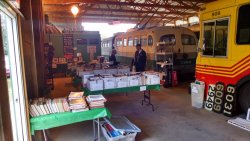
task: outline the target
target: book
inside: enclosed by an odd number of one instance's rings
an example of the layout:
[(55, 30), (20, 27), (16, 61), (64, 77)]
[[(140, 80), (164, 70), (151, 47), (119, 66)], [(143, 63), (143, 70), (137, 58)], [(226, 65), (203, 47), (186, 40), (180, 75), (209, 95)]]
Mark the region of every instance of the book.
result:
[(70, 99), (75, 99), (82, 98), (84, 94), (84, 92), (70, 92), (69, 96), (67, 97)]
[(42, 99), (42, 104), (46, 112), (46, 114), (50, 114), (50, 112), (46, 104), (46, 100), (44, 99)]
[(34, 112), (30, 105), (29, 106), (29, 112), (31, 116), (32, 117), (38, 116), (34, 113)]
[(64, 112), (64, 109), (62, 103), (62, 99), (60, 98), (56, 98), (58, 99), (55, 99), (56, 104), (58, 108), (59, 112)]
[(87, 105), (87, 104), (84, 98), (79, 98), (81, 99), (73, 99), (69, 101), (69, 105), (71, 106), (76, 105), (83, 105), (83, 106)]
[(40, 107), (40, 113), (41, 111), (42, 115), (46, 115), (47, 114), (44, 107), (43, 108), (43, 103), (42, 102), (43, 98), (38, 98), (37, 106), (39, 107), (38, 110)]
[(37, 103), (37, 100), (31, 100), (30, 103), (31, 110), (32, 108), (36, 116), (40, 116), (41, 115), (38, 111), (36, 103)]
[(66, 99), (64, 98), (62, 102), (63, 104), (64, 111), (70, 111), (69, 105)]
[(99, 101), (103, 101), (106, 102), (106, 100), (104, 96), (102, 95), (91, 95), (87, 96), (86, 100), (89, 102)]
[(56, 113), (59, 113), (59, 110), (55, 101), (57, 100), (53, 99), (52, 101), (52, 105), (54, 109), (55, 112), (56, 110)]
[(90, 109), (88, 108), (81, 108), (79, 109), (73, 109), (72, 112), (79, 112), (88, 111)]
[(55, 113), (52, 107), (51, 100), (52, 99), (46, 99), (46, 104), (50, 111), (50, 113)]

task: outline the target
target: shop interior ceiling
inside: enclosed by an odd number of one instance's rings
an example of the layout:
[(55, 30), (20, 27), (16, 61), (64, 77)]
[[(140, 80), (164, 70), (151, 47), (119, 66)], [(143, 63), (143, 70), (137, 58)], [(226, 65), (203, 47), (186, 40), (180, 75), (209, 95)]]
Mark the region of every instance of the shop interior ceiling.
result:
[[(88, 22), (107, 23), (111, 24), (122, 23), (132, 23), (136, 24), (136, 27), (143, 28), (147, 27), (174, 23), (177, 20), (185, 20), (189, 17), (196, 16), (202, 4), (214, 1), (215, 0), (43, 0), (43, 6), (44, 12), (49, 18), (49, 22), (55, 24), (60, 28), (64, 28), (76, 23), (79, 27), (82, 22)], [(76, 6), (79, 8), (79, 12), (75, 18), (71, 12), (71, 7)]]

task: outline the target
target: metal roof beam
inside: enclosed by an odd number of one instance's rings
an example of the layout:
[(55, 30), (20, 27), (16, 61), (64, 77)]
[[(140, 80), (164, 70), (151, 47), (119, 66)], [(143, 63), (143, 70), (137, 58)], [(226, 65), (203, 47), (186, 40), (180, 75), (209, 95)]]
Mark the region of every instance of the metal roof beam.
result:
[(126, 6), (130, 6), (147, 7), (152, 7), (167, 8), (184, 9), (192, 9), (197, 10), (200, 8), (197, 6), (187, 6), (164, 4), (165, 5), (157, 4), (140, 3), (130, 2), (126, 2), (112, 1), (94, 0), (71, 0), (70, 2), (67, 0), (43, 0), (43, 4), (46, 5), (65, 5), (78, 4), (82, 3), (97, 4), (111, 5)]

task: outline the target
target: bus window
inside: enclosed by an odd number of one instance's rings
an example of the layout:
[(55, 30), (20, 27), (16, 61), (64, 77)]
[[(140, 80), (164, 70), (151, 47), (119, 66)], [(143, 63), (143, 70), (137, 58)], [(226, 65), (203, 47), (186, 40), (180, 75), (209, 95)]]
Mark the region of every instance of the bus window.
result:
[(153, 44), (153, 38), (150, 34), (148, 37), (148, 46), (152, 46)]
[(106, 46), (106, 48), (109, 48), (110, 47), (110, 43), (111, 42), (107, 41)]
[(127, 45), (127, 39), (125, 37), (123, 40), (123, 46), (126, 47)]
[(228, 30), (228, 19), (220, 21), (216, 21), (215, 39), (214, 50), (214, 56), (226, 56), (227, 50), (227, 46)]
[(167, 34), (163, 36), (161, 36), (160, 41), (161, 42), (170, 42), (175, 43), (176, 39), (175, 40), (175, 35), (173, 34)]
[(133, 41), (134, 44), (133, 45), (135, 46), (140, 43), (140, 41), (138, 37), (134, 37), (134, 43)]
[(140, 42), (142, 47), (146, 47), (147, 45), (147, 37), (145, 36), (141, 36), (141, 41)]
[(186, 34), (182, 34), (181, 37), (182, 45), (196, 45), (195, 38), (191, 35)]
[(117, 38), (116, 41), (116, 47), (118, 47), (122, 46), (122, 39), (121, 38)]
[(203, 55), (213, 55), (214, 38), (214, 30), (215, 22), (210, 22), (208, 23), (204, 23), (204, 35), (203, 46), (204, 52), (203, 50)]
[(133, 46), (133, 39), (134, 38), (130, 37), (128, 39), (128, 46)]
[(203, 46), (204, 52), (203, 50), (203, 55), (214, 56), (226, 56), (227, 51), (227, 47), (228, 29), (228, 19), (224, 19), (222, 20), (218, 20), (205, 23), (204, 24), (204, 30), (203, 34), (204, 34)]
[(250, 44), (250, 13), (249, 15), (250, 11), (250, 4), (246, 4), (248, 5), (241, 6), (239, 9), (238, 17), (237, 34), (237, 41), (236, 39), (237, 44)]

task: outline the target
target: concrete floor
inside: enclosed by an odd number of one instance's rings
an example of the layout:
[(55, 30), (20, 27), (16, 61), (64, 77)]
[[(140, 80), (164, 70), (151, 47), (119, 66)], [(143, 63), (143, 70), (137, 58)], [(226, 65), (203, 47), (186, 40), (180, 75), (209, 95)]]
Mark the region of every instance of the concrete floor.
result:
[[(227, 123), (228, 118), (223, 115), (208, 111), (204, 109), (199, 109), (191, 107), (191, 98), (187, 90), (188, 82), (175, 87), (167, 89), (162, 87), (160, 91), (152, 91), (152, 102), (157, 109), (153, 112), (149, 106), (142, 106), (141, 101), (143, 97), (143, 94), (138, 92), (134, 93), (129, 93), (127, 97), (125, 94), (116, 94), (104, 95), (107, 99), (106, 106), (111, 111), (112, 115), (123, 115), (140, 128), (142, 132), (137, 134), (136, 141), (250, 141), (250, 133), (237, 127), (235, 127)], [(52, 141), (89, 141), (93, 140), (92, 121), (88, 121), (70, 125), (49, 129), (47, 133)], [(77, 90), (70, 85), (70, 78), (57, 78), (55, 81), (55, 88), (51, 95), (53, 97), (67, 96), (69, 91), (73, 91)], [(106, 139), (102, 136), (101, 141)]]

